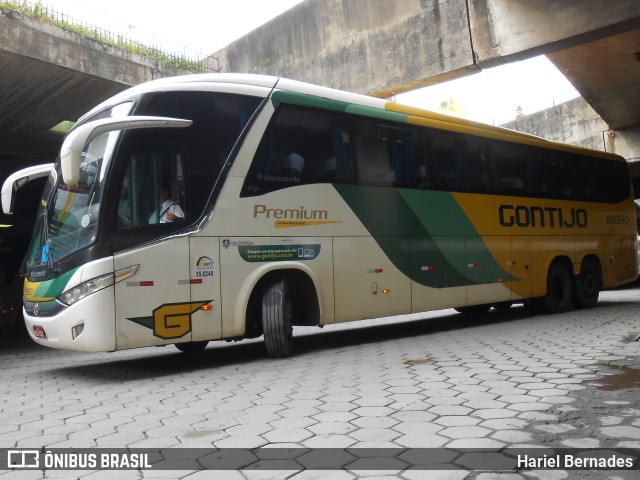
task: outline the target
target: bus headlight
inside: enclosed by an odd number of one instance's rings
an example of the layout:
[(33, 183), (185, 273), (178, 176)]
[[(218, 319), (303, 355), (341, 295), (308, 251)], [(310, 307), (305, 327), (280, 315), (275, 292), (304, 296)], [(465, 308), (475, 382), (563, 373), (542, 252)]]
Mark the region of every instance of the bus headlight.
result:
[(67, 291), (60, 295), (59, 300), (69, 306), (86, 297), (98, 291), (108, 287), (114, 284), (114, 274), (110, 273), (87, 281)]
[(60, 295), (58, 299), (60, 302), (68, 306), (72, 305), (78, 301), (96, 292), (128, 278), (136, 273), (139, 265), (134, 265), (118, 270), (114, 273), (108, 274), (94, 278), (74, 287)]

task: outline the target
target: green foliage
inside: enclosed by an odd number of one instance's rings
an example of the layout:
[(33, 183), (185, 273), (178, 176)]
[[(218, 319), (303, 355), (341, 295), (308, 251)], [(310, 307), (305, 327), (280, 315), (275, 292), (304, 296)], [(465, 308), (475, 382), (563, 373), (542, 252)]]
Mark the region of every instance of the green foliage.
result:
[(170, 55), (155, 48), (146, 46), (138, 42), (120, 37), (114, 38), (106, 31), (93, 27), (80, 25), (71, 21), (68, 16), (66, 21), (64, 15), (56, 16), (39, 2), (33, 4), (24, 0), (20, 1), (8, 0), (0, 0), (0, 9), (12, 10), (19, 13), (56, 26), (63, 29), (100, 42), (127, 50), (189, 72), (203, 72), (208, 70), (201, 61), (190, 60), (184, 56)]

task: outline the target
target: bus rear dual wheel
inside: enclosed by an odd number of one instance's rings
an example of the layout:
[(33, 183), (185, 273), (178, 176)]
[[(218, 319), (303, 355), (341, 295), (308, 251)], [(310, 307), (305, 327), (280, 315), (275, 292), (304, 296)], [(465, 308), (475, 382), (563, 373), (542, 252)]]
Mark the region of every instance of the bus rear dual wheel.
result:
[(525, 300), (525, 306), (535, 313), (561, 313), (566, 311), (572, 303), (578, 308), (591, 308), (598, 302), (600, 288), (600, 281), (598, 269), (592, 261), (584, 260), (580, 274), (572, 278), (570, 271), (559, 262), (554, 262), (550, 267), (547, 278), (547, 294), (543, 297)]

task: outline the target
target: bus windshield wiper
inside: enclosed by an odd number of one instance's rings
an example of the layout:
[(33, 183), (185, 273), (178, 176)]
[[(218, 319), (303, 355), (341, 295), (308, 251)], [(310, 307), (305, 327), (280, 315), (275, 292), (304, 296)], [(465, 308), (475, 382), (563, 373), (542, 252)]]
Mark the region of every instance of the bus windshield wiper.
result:
[(41, 214), (42, 218), (42, 235), (43, 243), (41, 256), (43, 254), (46, 258), (47, 267), (50, 271), (54, 273), (58, 273), (59, 269), (56, 262), (55, 266), (51, 260), (50, 247), (49, 229), (48, 214), (48, 209), (44, 208)]

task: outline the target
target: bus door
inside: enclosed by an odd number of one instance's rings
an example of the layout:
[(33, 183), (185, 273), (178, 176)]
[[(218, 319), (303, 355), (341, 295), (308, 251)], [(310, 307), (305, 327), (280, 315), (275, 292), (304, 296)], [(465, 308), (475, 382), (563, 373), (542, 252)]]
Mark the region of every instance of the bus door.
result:
[(191, 322), (192, 306), (190, 295), (189, 249), (188, 237), (176, 237), (144, 247), (114, 255), (115, 272), (137, 266), (137, 270), (133, 276), (115, 284), (116, 326), (116, 348), (121, 349), (152, 345), (170, 344), (191, 339)]
[[(116, 274), (121, 270), (131, 276), (115, 284), (116, 321), (116, 349), (175, 343), (191, 340), (192, 316), (196, 308), (191, 300), (189, 236), (177, 234), (185, 224), (184, 183), (184, 166), (182, 150), (172, 145), (141, 144), (135, 148), (131, 148), (119, 184), (118, 202), (114, 207), (115, 226), (110, 238), (114, 252), (114, 267)], [(132, 275), (130, 268), (138, 268)]]

